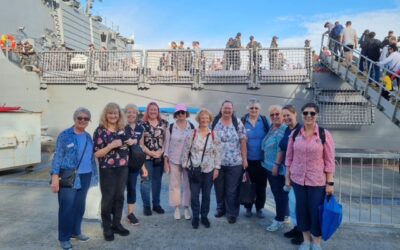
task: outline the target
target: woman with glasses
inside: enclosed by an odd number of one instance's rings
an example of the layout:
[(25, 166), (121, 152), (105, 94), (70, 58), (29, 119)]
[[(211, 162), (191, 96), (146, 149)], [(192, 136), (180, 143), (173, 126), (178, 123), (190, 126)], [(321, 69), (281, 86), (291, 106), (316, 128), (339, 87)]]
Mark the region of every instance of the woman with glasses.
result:
[(228, 223), (234, 224), (239, 214), (240, 205), (239, 202), (239, 186), (243, 171), (248, 167), (247, 158), (247, 138), (245, 129), (241, 121), (237, 119), (234, 113), (233, 103), (230, 101), (224, 101), (222, 105), (219, 113), (213, 122), (212, 129), (221, 140), (221, 168), (219, 172), (218, 178), (214, 181), (217, 204), (217, 210), (215, 217), (219, 218), (226, 214)]
[(161, 118), (160, 110), (158, 104), (154, 102), (150, 102), (147, 106), (145, 114), (144, 114), (142, 126), (144, 127), (144, 143), (143, 147), (146, 158), (145, 166), (148, 171), (148, 178), (142, 182), (143, 189), (147, 189), (145, 198), (143, 197), (144, 215), (148, 216), (152, 215), (150, 200), (150, 186), (152, 197), (153, 211), (159, 214), (164, 214), (164, 210), (160, 204), (160, 198), (162, 178), (164, 167), (164, 161), (163, 156), (164, 152), (165, 136), (168, 125), (167, 121)]
[(335, 145), (331, 134), (326, 130), (318, 126), (317, 119), (319, 111), (319, 107), (313, 103), (307, 103), (302, 108), (303, 128), (294, 130), (289, 139), (285, 163), (288, 171), (286, 182), (287, 186), (293, 185), (296, 201), (301, 201), (296, 203), (296, 211), (297, 227), (303, 234), (304, 241), (298, 250), (321, 250), (321, 226), (319, 206), (323, 204), (326, 195), (333, 195), (334, 187), (335, 155)]
[[(254, 202), (257, 218), (264, 218), (262, 210), (264, 207), (266, 196), (267, 174), (266, 169), (261, 166), (261, 162), (263, 158), (263, 153), (261, 147), (262, 141), (268, 132), (270, 127), (269, 122), (265, 116), (261, 115), (261, 106), (259, 100), (255, 99), (250, 99), (247, 106), (248, 113), (241, 119), (245, 127), (247, 136), (247, 156), (248, 166), (247, 170), (251, 180), (255, 184), (256, 190), (256, 198)], [(252, 209), (253, 203), (243, 205), (246, 207), (246, 217), (252, 217)]]
[[(169, 204), (175, 208), (174, 218), (177, 220), (181, 219), (180, 205), (184, 206), (184, 217), (187, 221), (191, 219), (189, 208), (190, 204), (190, 190), (187, 170), (182, 168), (182, 163), (181, 158), (185, 139), (190, 136), (194, 128), (193, 124), (188, 121), (189, 113), (185, 104), (177, 104), (174, 115), (176, 122), (170, 125), (166, 133), (164, 160), (164, 168), (166, 173), (170, 173), (169, 186)], [(181, 198), (181, 184), (183, 189), (182, 196), (182, 201)]]
[[(138, 113), (138, 109), (136, 105), (132, 104), (127, 104), (124, 111), (127, 119), (127, 124), (125, 128), (125, 132), (128, 138), (127, 145), (131, 146), (136, 144), (143, 145), (143, 132), (144, 130), (140, 122), (137, 121)], [(139, 220), (135, 217), (136, 189), (136, 182), (140, 173), (142, 178), (147, 178), (148, 173), (146, 168), (144, 165), (139, 169), (133, 169), (129, 168), (128, 174), (127, 187), (127, 193), (128, 213), (127, 218), (129, 222), (133, 225), (139, 225)], [(141, 192), (145, 191), (141, 187)], [(142, 193), (142, 198), (146, 195)]]
[(114, 233), (124, 236), (129, 235), (129, 231), (121, 225), (122, 213), (124, 202), (124, 193), (127, 181), (128, 173), (128, 164), (129, 150), (127, 144), (128, 138), (125, 132), (125, 119), (118, 104), (114, 103), (108, 103), (103, 110), (100, 119), (100, 124), (96, 129), (93, 136), (94, 142), (94, 149), (95, 155), (98, 159), (100, 172), (100, 188), (102, 196), (101, 203), (101, 214), (104, 238), (107, 242), (114, 240)]
[[(58, 215), (58, 238), (62, 249), (73, 249), (69, 238), (74, 238), (81, 241), (88, 241), (90, 238), (81, 232), (82, 219), (85, 211), (85, 203), (88, 190), (91, 185), (96, 185), (98, 180), (97, 169), (93, 152), (93, 141), (90, 134), (85, 131), (91, 118), (91, 114), (89, 110), (81, 107), (76, 110), (73, 115), (74, 125), (60, 133), (57, 140), (56, 149), (52, 163), (51, 173), (52, 177), (51, 188), (54, 193), (58, 193), (59, 210)], [(67, 169), (76, 169), (76, 176), (72, 188), (61, 187), (59, 182), (60, 172), (64, 171)]]
[[(279, 144), (279, 150), (278, 155), (276, 161), (277, 162), (284, 164), (285, 160), (288, 143), (290, 134), (296, 129), (300, 128), (302, 124), (298, 123), (296, 108), (292, 105), (287, 105), (283, 107), (282, 112), (283, 120), (287, 127), (285, 131), (284, 136)], [(303, 237), (301, 231), (298, 230), (297, 225), (297, 221), (295, 217), (291, 222), (295, 225), (293, 229), (285, 233), (284, 232), (284, 236), (291, 239), (291, 243), (296, 245), (300, 245), (303, 241)], [(294, 212), (290, 211), (291, 212), (291, 219)], [(286, 175), (289, 173), (286, 171)], [(289, 205), (290, 210), (292, 209)]]
[(266, 229), (271, 232), (279, 230), (282, 226), (285, 218), (288, 214), (288, 193), (283, 190), (285, 183), (285, 167), (282, 163), (277, 161), (277, 159), (279, 148), (279, 144), (283, 137), (287, 126), (283, 124), (282, 115), (282, 107), (278, 105), (272, 105), (268, 109), (272, 125), (271, 128), (266, 136), (263, 140), (262, 145), (262, 149), (264, 153), (264, 158), (261, 164), (266, 169), (267, 177), (269, 183), (274, 197), (276, 210), (276, 215), (271, 224)]

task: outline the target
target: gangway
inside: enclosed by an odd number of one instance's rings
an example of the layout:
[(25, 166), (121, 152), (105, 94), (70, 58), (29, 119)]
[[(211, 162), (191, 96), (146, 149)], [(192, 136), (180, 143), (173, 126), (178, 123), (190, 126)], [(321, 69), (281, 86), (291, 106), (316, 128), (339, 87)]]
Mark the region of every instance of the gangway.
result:
[[(346, 47), (346, 46), (324, 34), (321, 40), (321, 52), (320, 50), (321, 63), (343, 80), (347, 82), (356, 91), (357, 91), (367, 100), (398, 126), (400, 126), (400, 98), (399, 91), (389, 98), (383, 95), (385, 92), (385, 86), (382, 81), (382, 77), (379, 81), (375, 81), (369, 72), (376, 63), (372, 61), (363, 55), (357, 50), (352, 50), (347, 47), (353, 54), (353, 60), (352, 65), (347, 65), (342, 61), (346, 61), (344, 57), (340, 52), (340, 50), (335, 51), (333, 48), (338, 47), (336, 48)], [(383, 71), (383, 76), (387, 73), (396, 76), (398, 79), (400, 76), (394, 72), (382, 67), (378, 67)], [(360, 64), (363, 60), (368, 65), (367, 72), (360, 71)], [(330, 49), (331, 55), (327, 56), (324, 52), (324, 50)]]

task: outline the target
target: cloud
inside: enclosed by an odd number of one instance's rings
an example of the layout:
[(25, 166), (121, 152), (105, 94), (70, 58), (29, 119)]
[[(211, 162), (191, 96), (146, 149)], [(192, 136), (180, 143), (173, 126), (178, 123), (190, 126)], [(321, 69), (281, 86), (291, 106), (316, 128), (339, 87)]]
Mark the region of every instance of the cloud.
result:
[(337, 20), (343, 24), (347, 21), (351, 19), (353, 28), (356, 30), (359, 37), (365, 29), (368, 29), (375, 32), (378, 39), (383, 39), (387, 34), (387, 30), (393, 30), (398, 37), (400, 34), (400, 27), (399, 8), (396, 9), (366, 12), (355, 14), (345, 14), (337, 15), (333, 14), (315, 15), (299, 25), (307, 30), (303, 36), (294, 36), (281, 39), (280, 44), (281, 47), (293, 47), (304, 46), (304, 39), (310, 39), (312, 43), (313, 48), (317, 50), (320, 48), (321, 37), (322, 33), (326, 31), (323, 26), (326, 21), (330, 21), (333, 22)]

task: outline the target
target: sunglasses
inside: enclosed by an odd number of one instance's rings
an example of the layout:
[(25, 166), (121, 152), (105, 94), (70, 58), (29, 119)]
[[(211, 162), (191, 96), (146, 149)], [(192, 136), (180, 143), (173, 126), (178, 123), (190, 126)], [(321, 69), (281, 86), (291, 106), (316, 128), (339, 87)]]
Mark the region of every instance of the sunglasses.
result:
[(260, 108), (256, 107), (251, 107), (248, 109), (253, 110), (258, 110)]
[(314, 117), (317, 113), (312, 111), (310, 112), (304, 111), (302, 114), (305, 116), (311, 115), (310, 116)]
[(277, 116), (277, 117), (281, 114), (279, 113), (273, 113), (269, 115), (271, 116), (269, 117), (272, 117)]
[(177, 115), (186, 114), (186, 111), (180, 110), (176, 112)]
[(79, 121), (83, 121), (81, 120), (86, 121), (90, 121), (90, 118), (86, 117), (77, 117), (78, 122)]

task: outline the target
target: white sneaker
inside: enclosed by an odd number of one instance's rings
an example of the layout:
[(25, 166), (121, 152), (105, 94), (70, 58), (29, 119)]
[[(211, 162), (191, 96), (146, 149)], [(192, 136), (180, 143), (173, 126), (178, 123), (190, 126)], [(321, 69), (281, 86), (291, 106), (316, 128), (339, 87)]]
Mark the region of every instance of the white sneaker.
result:
[(189, 209), (190, 208), (185, 208), (184, 211), (184, 217), (186, 220), (190, 220), (191, 219), (191, 215)]
[(181, 216), (180, 209), (178, 208), (175, 209), (174, 217), (176, 220), (180, 220), (181, 218)]
[(284, 221), (285, 224), (290, 224), (291, 222), (291, 220), (289, 216), (285, 216)]
[(268, 231), (273, 232), (277, 231), (282, 227), (283, 223), (283, 222), (276, 221), (275, 218), (272, 223), (265, 229)]

